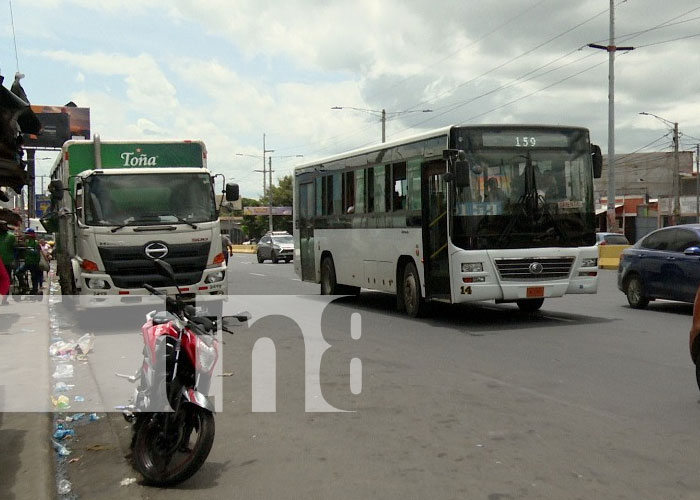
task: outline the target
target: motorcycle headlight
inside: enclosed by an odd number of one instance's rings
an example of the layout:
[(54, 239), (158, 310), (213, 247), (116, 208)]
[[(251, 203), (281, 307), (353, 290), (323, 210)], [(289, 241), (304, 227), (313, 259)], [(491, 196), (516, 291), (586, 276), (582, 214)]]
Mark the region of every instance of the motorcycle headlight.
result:
[(223, 280), (224, 278), (224, 274), (223, 270), (218, 272), (212, 273), (208, 275), (205, 279), (205, 283), (208, 284), (218, 282)]
[(197, 337), (197, 359), (198, 369), (208, 373), (212, 371), (218, 357), (218, 354), (216, 346), (217, 344), (215, 339), (211, 338), (211, 345), (207, 344), (201, 337)]

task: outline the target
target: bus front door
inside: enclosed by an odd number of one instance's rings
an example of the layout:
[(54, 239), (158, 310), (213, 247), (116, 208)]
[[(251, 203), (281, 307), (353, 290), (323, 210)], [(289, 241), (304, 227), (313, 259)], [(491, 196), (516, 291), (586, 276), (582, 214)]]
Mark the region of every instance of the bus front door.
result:
[(450, 290), (447, 227), (447, 185), (443, 179), (446, 169), (446, 163), (443, 159), (424, 163), (422, 167), (422, 210), (423, 244), (426, 297), (451, 300)]
[(299, 225), (298, 229), (300, 238), (300, 249), (302, 280), (307, 281), (315, 282), (316, 278), (314, 252), (314, 229), (313, 225), (314, 211), (314, 186), (313, 182), (299, 184)]

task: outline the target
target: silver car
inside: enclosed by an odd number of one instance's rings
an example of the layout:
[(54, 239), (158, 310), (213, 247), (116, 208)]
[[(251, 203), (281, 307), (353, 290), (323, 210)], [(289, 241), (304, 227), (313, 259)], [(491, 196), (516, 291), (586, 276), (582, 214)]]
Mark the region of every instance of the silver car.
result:
[(260, 264), (267, 260), (271, 260), (274, 264), (282, 260), (289, 262), (292, 260), (294, 252), (294, 244), (292, 235), (285, 231), (277, 231), (273, 232), (269, 232), (259, 240), (257, 251), (257, 259)]

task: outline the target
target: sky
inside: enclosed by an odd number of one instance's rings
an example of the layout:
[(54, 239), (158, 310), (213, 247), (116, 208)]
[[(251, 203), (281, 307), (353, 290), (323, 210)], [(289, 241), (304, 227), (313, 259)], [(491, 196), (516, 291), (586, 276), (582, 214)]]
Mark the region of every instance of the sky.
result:
[[(590, 128), (592, 141), (608, 152), (608, 52), (587, 47), (587, 43), (610, 44), (610, 0), (383, 0), (285, 0), (150, 0), (142, 2), (69, 0), (0, 0), (0, 69), (8, 89), (17, 70), (26, 76), (21, 82), (32, 105), (62, 105), (72, 101), (91, 110), (91, 130), (105, 140), (201, 139), (207, 145), (209, 169), (240, 185), (243, 197), (259, 197), (262, 187), (263, 141), (271, 156), (275, 180), (291, 173), (296, 164), (381, 142), (380, 110), (385, 109), (387, 141), (452, 124), (502, 124), (525, 123), (573, 125)], [(615, 153), (672, 151), (672, 122), (678, 122), (681, 150), (693, 150), (700, 141), (700, 4), (695, 0), (615, 0), (615, 45), (636, 47), (634, 51), (617, 51), (615, 59)], [(55, 152), (37, 152), (37, 175), (48, 175)]]

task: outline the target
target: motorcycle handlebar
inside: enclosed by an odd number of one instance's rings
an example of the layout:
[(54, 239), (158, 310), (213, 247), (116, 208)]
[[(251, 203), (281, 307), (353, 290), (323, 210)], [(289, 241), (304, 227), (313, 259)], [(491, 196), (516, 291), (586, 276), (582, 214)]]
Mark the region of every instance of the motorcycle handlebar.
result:
[(146, 290), (155, 295), (164, 295), (152, 286), (148, 284), (145, 284), (143, 285)]

